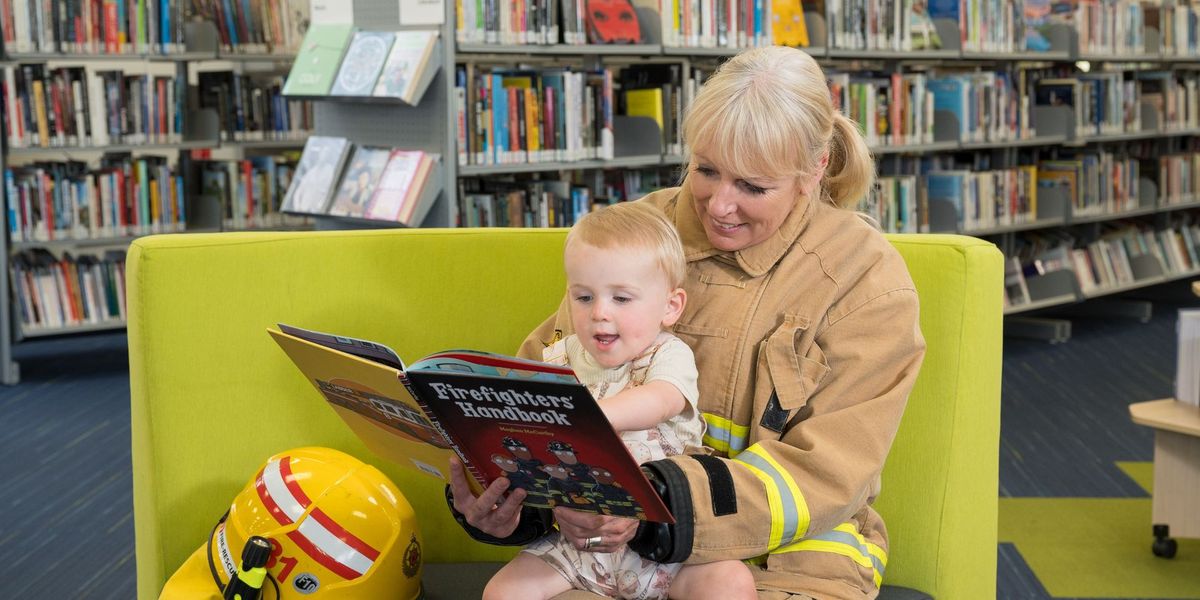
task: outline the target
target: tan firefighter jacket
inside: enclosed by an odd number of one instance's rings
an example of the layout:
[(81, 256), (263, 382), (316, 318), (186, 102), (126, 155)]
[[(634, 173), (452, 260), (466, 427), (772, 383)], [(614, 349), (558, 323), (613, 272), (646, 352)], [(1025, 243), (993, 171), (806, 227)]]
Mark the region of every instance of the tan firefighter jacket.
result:
[[(690, 522), (677, 522), (675, 544), (689, 545), (676, 554), (692, 564), (734, 558), (753, 561), (758, 589), (796, 592), (819, 598), (874, 598), (886, 567), (887, 537), (885, 525), (870, 505), (879, 491), (880, 474), (924, 354), (924, 341), (918, 327), (918, 298), (902, 258), (878, 232), (853, 212), (802, 199), (775, 236), (753, 247), (731, 253), (712, 248), (703, 230), (686, 184), (650, 194), (644, 200), (660, 206), (680, 231), (688, 263), (686, 311), (673, 331), (693, 348), (699, 372), (700, 406), (709, 429), (703, 441), (719, 458), (674, 457), (663, 461), (681, 483), (669, 496), (677, 517), (691, 513)], [(521, 355), (538, 359), (544, 342), (572, 332), (565, 300), (558, 312), (534, 331), (522, 346)], [(678, 510), (690, 495), (690, 512)]]

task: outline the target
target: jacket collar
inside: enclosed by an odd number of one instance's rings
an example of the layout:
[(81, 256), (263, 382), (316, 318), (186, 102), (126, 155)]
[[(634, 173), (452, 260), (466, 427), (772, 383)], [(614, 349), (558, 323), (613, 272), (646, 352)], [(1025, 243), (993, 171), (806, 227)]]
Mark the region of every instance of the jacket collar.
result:
[(686, 260), (691, 262), (714, 256), (718, 256), (737, 264), (749, 277), (759, 277), (773, 268), (795, 243), (815, 212), (815, 203), (803, 198), (797, 199), (797, 207), (789, 215), (775, 234), (756, 245), (733, 252), (724, 251), (716, 248), (711, 244), (696, 213), (689, 183), (686, 179), (679, 189), (675, 210), (674, 221), (684, 247)]

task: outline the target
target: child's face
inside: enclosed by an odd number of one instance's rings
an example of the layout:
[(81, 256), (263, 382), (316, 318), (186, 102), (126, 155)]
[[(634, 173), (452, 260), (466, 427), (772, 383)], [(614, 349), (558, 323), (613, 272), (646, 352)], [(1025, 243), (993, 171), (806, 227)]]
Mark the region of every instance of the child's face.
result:
[(572, 322), (575, 331), (585, 350), (603, 367), (612, 368), (628, 362), (649, 348), (663, 328), (672, 324), (679, 318), (685, 303), (685, 295), (682, 289), (672, 288), (666, 276), (659, 267), (653, 252), (642, 249), (598, 248), (575, 240), (564, 253)]

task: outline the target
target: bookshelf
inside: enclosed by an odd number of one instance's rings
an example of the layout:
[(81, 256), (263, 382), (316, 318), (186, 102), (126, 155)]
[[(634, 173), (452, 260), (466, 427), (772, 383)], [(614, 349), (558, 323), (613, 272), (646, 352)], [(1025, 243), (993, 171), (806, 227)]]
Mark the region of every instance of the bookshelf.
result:
[[(85, 28), (66, 34), (65, 29), (45, 30), (45, 37), (31, 42), (34, 48), (41, 46), (42, 51), (27, 51), (31, 44), (7, 40), (0, 58), (0, 66), (8, 75), (28, 64), (49, 74), (64, 73), (73, 85), (83, 89), (98, 72), (107, 71), (163, 78), (162, 88), (142, 88), (148, 94), (170, 90), (170, 95), (150, 104), (163, 115), (160, 122), (171, 124), (156, 135), (146, 128), (144, 137), (128, 139), (104, 136), (91, 137), (92, 125), (108, 128), (111, 112), (106, 104), (108, 91), (102, 87), (75, 90), (76, 119), (68, 125), (66, 119), (51, 127), (57, 136), (44, 144), (12, 136), (17, 116), (25, 116), (11, 99), (21, 99), (9, 78), (4, 106), (5, 138), (0, 150), (0, 167), (20, 172), (26, 165), (79, 164), (81, 185), (90, 185), (97, 171), (95, 160), (118, 153), (127, 154), (135, 164), (149, 156), (161, 156), (171, 175), (159, 190), (172, 192), (155, 208), (168, 206), (178, 194), (180, 215), (188, 214), (186, 232), (223, 231), (219, 208), (205, 210), (190, 170), (193, 158), (209, 157), (236, 160), (265, 153), (298, 150), (308, 134), (292, 127), (303, 122), (299, 103), (287, 106), (271, 104), (275, 121), (263, 118), (259, 132), (247, 133), (244, 139), (222, 139), (217, 110), (199, 106), (196, 73), (199, 64), (236, 72), (277, 71), (291, 63), (292, 52), (267, 51), (265, 45), (255, 48), (222, 45), (219, 30), (212, 22), (193, 20), (191, 15), (178, 14), (175, 46), (160, 49), (130, 43), (122, 52), (104, 53), (104, 39), (82, 42), (72, 51), (66, 50), (73, 46), (64, 35), (79, 35)], [(123, 303), (123, 252), (139, 236), (176, 230), (167, 223), (144, 221), (135, 232), (90, 230), (84, 222), (85, 231), (52, 229), (46, 235), (30, 236), (32, 217), (3, 228), (7, 272), (0, 287), (0, 381), (8, 385), (19, 381), (19, 367), (13, 360), (12, 347), (24, 339), (125, 328), (123, 311), (76, 322), (45, 318), (48, 306), (39, 307), (43, 321), (26, 325), (22, 317), (29, 315), (33, 301), (16, 294), (12, 284), (30, 286), (30, 280), (17, 278), (29, 264), (23, 261), (34, 252), (46, 252), (57, 258), (69, 254), (80, 257), (61, 272), (79, 276), (71, 285), (59, 280), (42, 292), (56, 293), (52, 285), (61, 285), (90, 311)], [(16, 189), (11, 181), (4, 188), (7, 221), (28, 216), (13, 194)], [(270, 10), (291, 12), (290, 0), (266, 0), (262, 6), (264, 19)], [(77, 2), (55, 3), (54, 10), (91, 10)], [(100, 103), (79, 102), (80, 94), (100, 89)], [(187, 11), (185, 3), (173, 1), (144, 9), (150, 12), (164, 6)], [(283, 123), (290, 131), (278, 133), (267, 130)], [(88, 201), (99, 203), (100, 183)], [(53, 193), (56, 201), (65, 198), (65, 192)], [(12, 0), (5, 0), (0, 8), (12, 8)], [(271, 100), (261, 98), (257, 106), (266, 106)], [(47, 47), (64, 49), (60, 52), (44, 51)], [(285, 124), (284, 115), (298, 118)], [(68, 209), (56, 204), (51, 212)], [(262, 23), (248, 20), (248, 28)], [(98, 107), (97, 120), (89, 120)], [(98, 277), (108, 277), (106, 286)], [(49, 91), (45, 103), (51, 104)]]
[[(364, 105), (330, 98), (320, 102), (318, 132), (362, 143), (422, 148), (443, 155), (442, 194), (423, 226), (455, 225), (463, 181), (528, 181), (520, 177), (621, 169), (670, 169), (682, 165), (682, 157), (654, 142), (645, 122), (613, 120), (615, 146), (612, 159), (595, 158), (500, 161), (455, 161), (457, 118), (454, 102), (456, 67), (488, 68), (565, 66), (585, 70), (634, 64), (675, 63), (688, 78), (693, 68), (710, 69), (739, 48), (664, 43), (664, 24), (657, 11), (660, 2), (634, 1), (642, 34), (639, 45), (600, 45), (557, 43), (512, 43), (513, 34), (502, 31), (457, 32), (454, 4), (447, 1), (440, 71), (419, 107)], [(845, 17), (835, 3), (825, 3), (825, 13), (817, 14), (806, 2), (804, 17), (811, 45), (801, 49), (816, 58), (827, 71), (886, 76), (962, 71), (1003, 73), (1036, 72), (1087, 80), (1097, 74), (1110, 74), (1114, 81), (1129, 81), (1153, 71), (1167, 72), (1182, 87), (1200, 55), (1196, 40), (1172, 40), (1160, 34), (1177, 16), (1146, 12), (1143, 27), (1121, 39), (1109, 39), (1073, 24), (1051, 24), (1041, 30), (1047, 45), (1043, 51), (1025, 50), (1021, 41), (994, 39), (971, 30), (961, 36), (957, 20), (934, 17), (931, 25), (944, 42), (939, 49), (904, 49), (896, 39), (861, 43), (827, 25)], [(891, 138), (871, 143), (882, 176), (918, 176), (915, 164), (930, 157), (973, 156), (1001, 170), (1090, 152), (1118, 157), (1137, 144), (1156, 144), (1160, 154), (1191, 151), (1200, 123), (1171, 121), (1155, 103), (1135, 100), (1130, 108), (1139, 118), (1115, 131), (1097, 120), (1080, 129), (1074, 107), (1031, 105), (1026, 109), (1030, 123), (1019, 135), (967, 134), (954, 115), (938, 109), (932, 117), (931, 139), (904, 143)], [(987, 238), (1013, 253), (1022, 237), (1066, 230), (1080, 232), (1081, 239), (1097, 238), (1110, 224), (1154, 221), (1154, 227), (1166, 227), (1176, 215), (1193, 215), (1197, 196), (1159, 197), (1156, 174), (1145, 170), (1121, 198), (1109, 199), (1110, 208), (1082, 210), (1089, 203), (1051, 191), (1039, 194), (1036, 213), (1014, 221), (966, 227), (955, 207), (931, 201), (923, 216), (930, 232), (955, 232)], [(1132, 279), (1084, 291), (1070, 271), (1032, 281), (1032, 298), (1027, 303), (1005, 307), (1006, 315), (1021, 315), (1194, 275), (1200, 263), (1193, 260), (1186, 270), (1144, 257), (1131, 260)], [(396, 8), (389, 3), (356, 2), (354, 24), (363, 29), (396, 30)], [(327, 227), (370, 226), (364, 223), (331, 223)], [(1189, 95), (1187, 111), (1193, 112), (1197, 98)], [(388, 117), (392, 120), (381, 127), (369, 127)], [(532, 1), (533, 11), (548, 4)], [(1032, 97), (1034, 78), (1025, 94)], [(980, 6), (1004, 3), (983, 1)]]

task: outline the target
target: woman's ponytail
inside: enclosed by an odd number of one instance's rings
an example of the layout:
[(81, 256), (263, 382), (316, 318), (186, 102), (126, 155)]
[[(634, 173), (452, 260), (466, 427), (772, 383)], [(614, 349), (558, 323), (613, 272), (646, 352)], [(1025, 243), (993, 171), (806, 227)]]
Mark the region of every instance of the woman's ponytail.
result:
[(843, 208), (851, 208), (863, 198), (872, 186), (875, 178), (874, 163), (869, 150), (863, 137), (854, 123), (839, 111), (834, 111), (833, 128), (829, 146), (829, 157), (821, 185), (824, 195), (834, 205)]

